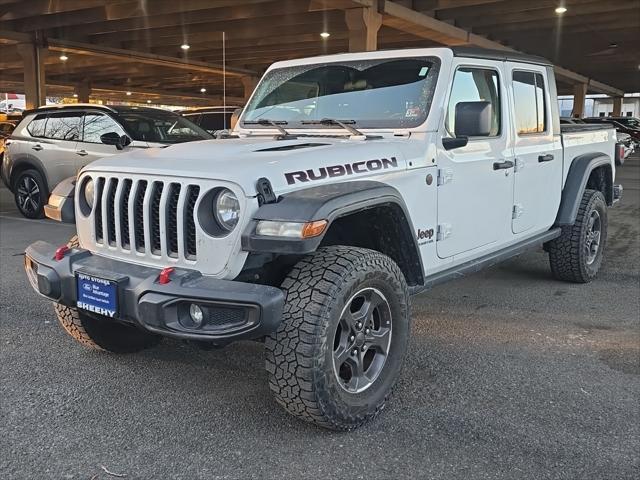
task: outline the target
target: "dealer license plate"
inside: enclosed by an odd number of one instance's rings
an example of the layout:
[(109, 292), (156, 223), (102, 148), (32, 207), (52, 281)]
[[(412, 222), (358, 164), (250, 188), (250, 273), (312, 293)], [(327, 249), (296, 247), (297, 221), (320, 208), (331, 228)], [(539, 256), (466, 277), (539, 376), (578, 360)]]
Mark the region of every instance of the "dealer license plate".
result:
[(77, 308), (93, 312), (108, 317), (115, 317), (117, 313), (117, 295), (118, 293), (117, 282), (82, 273), (76, 273), (77, 285)]

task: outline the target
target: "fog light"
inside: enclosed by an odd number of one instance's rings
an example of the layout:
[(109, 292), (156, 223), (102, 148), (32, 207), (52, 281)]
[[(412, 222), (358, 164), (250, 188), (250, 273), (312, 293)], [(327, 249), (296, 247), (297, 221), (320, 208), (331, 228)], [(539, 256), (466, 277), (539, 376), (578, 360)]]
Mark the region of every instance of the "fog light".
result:
[(203, 323), (204, 315), (203, 311), (201, 307), (195, 304), (191, 304), (189, 310), (190, 315), (191, 319), (194, 323), (195, 328), (196, 327), (200, 327)]

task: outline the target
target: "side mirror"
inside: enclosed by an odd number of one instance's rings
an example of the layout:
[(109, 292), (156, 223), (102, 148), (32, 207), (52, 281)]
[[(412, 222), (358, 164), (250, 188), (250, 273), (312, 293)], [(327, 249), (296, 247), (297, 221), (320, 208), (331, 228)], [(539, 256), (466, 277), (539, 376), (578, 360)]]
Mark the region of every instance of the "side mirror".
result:
[(470, 137), (489, 136), (491, 131), (492, 117), (492, 107), (490, 102), (486, 101), (474, 101), (472, 102), (460, 102), (456, 104), (455, 111), (455, 133), (456, 137)]
[(131, 138), (126, 135), (121, 136), (115, 132), (109, 132), (100, 136), (101, 142), (107, 145), (114, 145), (118, 150), (122, 150), (132, 142)]
[(467, 145), (468, 141), (468, 137), (463, 136), (461, 137), (446, 137), (442, 138), (442, 142), (444, 150), (450, 150), (463, 147)]

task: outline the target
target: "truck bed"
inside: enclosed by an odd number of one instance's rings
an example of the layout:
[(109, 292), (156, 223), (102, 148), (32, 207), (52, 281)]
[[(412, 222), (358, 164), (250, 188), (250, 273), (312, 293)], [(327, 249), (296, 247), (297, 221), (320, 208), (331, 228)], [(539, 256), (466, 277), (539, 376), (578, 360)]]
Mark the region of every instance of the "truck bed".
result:
[(575, 158), (583, 154), (598, 153), (606, 154), (611, 159), (615, 159), (616, 132), (613, 126), (606, 125), (564, 124), (561, 127), (561, 135), (563, 147), (564, 164), (563, 171), (563, 186), (572, 162)]

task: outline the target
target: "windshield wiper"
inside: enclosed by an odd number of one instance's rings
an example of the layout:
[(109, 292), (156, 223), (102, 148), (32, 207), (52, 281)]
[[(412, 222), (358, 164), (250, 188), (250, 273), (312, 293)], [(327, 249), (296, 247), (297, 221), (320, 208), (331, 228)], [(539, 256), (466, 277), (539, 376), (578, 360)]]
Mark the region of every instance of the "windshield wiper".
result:
[(326, 118), (320, 120), (308, 121), (302, 121), (301, 123), (305, 125), (320, 125), (333, 126), (337, 125), (348, 131), (354, 136), (366, 137), (362, 132), (351, 126), (356, 124), (356, 120), (341, 120)]
[(277, 121), (269, 119), (261, 119), (253, 121), (244, 121), (243, 124), (246, 125), (254, 125), (271, 126), (277, 129), (281, 134), (277, 139), (285, 139), (296, 138), (293, 136), (285, 129), (280, 125), (286, 125), (289, 123), (286, 121)]

